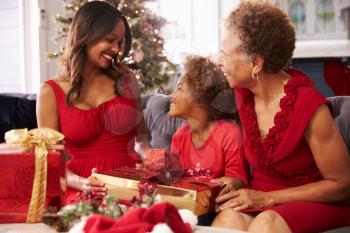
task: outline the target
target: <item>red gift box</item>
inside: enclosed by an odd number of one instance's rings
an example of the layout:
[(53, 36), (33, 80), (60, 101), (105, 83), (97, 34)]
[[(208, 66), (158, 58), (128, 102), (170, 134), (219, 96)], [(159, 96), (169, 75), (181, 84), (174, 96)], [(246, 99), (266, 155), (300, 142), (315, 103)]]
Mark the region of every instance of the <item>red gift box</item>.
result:
[(215, 199), (221, 189), (219, 185), (211, 183), (206, 180), (190, 177), (176, 178), (172, 180), (165, 177), (166, 184), (162, 183), (165, 175), (154, 172), (147, 171), (146, 169), (138, 169), (125, 167), (125, 168), (114, 169), (109, 171), (98, 172), (92, 174), (93, 177), (105, 183), (109, 195), (114, 196), (122, 201), (129, 200), (134, 196), (139, 194), (139, 185), (140, 181), (157, 182), (157, 191), (160, 195), (162, 201), (169, 202), (180, 208), (185, 208), (193, 211), (197, 215), (201, 215), (215, 211)]
[[(1, 173), (0, 178), (0, 182), (2, 186), (0, 190), (0, 223), (19, 222), (25, 222), (27, 217), (29, 206), (31, 200), (35, 169), (35, 154), (33, 149), (28, 151), (10, 149), (6, 144), (0, 144), (0, 169)], [(45, 208), (51, 206), (59, 209), (63, 201), (63, 191), (65, 188), (65, 159), (61, 150), (49, 150), (47, 157), (47, 175), (46, 198)]]

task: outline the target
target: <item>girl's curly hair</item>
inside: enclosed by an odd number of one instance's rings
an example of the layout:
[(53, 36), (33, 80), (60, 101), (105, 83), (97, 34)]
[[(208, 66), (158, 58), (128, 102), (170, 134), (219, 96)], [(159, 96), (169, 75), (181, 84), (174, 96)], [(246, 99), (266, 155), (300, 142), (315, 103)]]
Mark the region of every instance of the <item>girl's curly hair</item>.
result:
[(233, 90), (230, 88), (224, 74), (218, 66), (209, 58), (196, 55), (190, 55), (186, 57), (184, 64), (184, 74), (183, 79), (189, 86), (195, 101), (207, 109), (211, 120), (226, 119), (231, 119), (238, 120), (237, 110), (235, 106)]

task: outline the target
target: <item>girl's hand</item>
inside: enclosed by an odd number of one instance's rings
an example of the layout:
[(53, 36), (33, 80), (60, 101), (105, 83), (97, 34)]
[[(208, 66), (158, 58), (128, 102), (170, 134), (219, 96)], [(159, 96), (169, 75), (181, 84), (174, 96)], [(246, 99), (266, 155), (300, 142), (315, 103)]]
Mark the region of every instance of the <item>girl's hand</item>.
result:
[(231, 191), (234, 191), (244, 187), (244, 183), (240, 180), (234, 177), (228, 176), (224, 176), (214, 179), (213, 178), (210, 182), (219, 184), (224, 187), (223, 188), (218, 195), (219, 196), (220, 196), (227, 193)]
[(256, 191), (257, 190), (247, 189), (239, 189), (241, 190), (232, 191), (222, 195), (216, 198), (216, 202), (219, 203), (224, 203), (217, 207), (216, 211), (221, 211), (227, 208), (233, 208), (233, 210), (238, 211), (239, 211), (250, 208), (255, 209), (259, 209), (274, 206), (274, 202), (272, 197), (271, 196), (270, 197), (268, 192)]

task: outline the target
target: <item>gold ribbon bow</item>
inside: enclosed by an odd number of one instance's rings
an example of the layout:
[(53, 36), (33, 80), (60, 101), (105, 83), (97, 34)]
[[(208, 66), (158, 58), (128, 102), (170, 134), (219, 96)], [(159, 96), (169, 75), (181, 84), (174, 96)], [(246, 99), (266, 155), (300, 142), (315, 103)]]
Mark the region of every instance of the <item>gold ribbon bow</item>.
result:
[(13, 145), (18, 146), (23, 149), (31, 149), (35, 148), (35, 170), (33, 186), (31, 199), (27, 216), (26, 222), (31, 223), (40, 222), (43, 213), (45, 209), (46, 194), (47, 178), (47, 146), (56, 144), (56, 143), (64, 138), (62, 134), (52, 129), (48, 128), (37, 128), (29, 131), (26, 129), (17, 129), (6, 132), (5, 136), (5, 140), (8, 145)]

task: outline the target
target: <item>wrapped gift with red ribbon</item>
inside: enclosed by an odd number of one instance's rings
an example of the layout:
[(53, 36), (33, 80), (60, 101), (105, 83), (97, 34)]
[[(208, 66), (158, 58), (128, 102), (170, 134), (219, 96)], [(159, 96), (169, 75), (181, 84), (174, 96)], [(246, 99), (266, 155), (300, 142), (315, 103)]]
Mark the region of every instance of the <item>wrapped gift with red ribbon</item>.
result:
[[(144, 168), (148, 170), (149, 171), (157, 172), (170, 171), (179, 171), (183, 172), (181, 160), (179, 156), (165, 149), (149, 149), (145, 151), (145, 159), (143, 163)], [(182, 174), (181, 172), (180, 177)]]
[(162, 201), (173, 203), (178, 209), (188, 209), (194, 212), (198, 216), (215, 211), (215, 199), (221, 188), (220, 186), (199, 178), (185, 177), (173, 177), (179, 174), (177, 170), (171, 169), (167, 171), (157, 172), (152, 171), (142, 168), (130, 168), (126, 167), (107, 171), (93, 173), (93, 177), (105, 183), (109, 195), (116, 197), (122, 201), (131, 199), (139, 194), (139, 184), (144, 181), (157, 183), (157, 191)]
[(6, 144), (0, 144), (0, 167), (1, 173), (0, 178), (0, 182), (2, 186), (0, 190), (0, 223), (19, 222), (25, 222), (29, 223), (40, 222), (45, 209), (49, 207), (53, 207), (60, 209), (66, 184), (65, 175), (65, 160), (62, 152), (63, 146), (54, 144), (63, 139), (63, 135), (58, 132), (51, 129), (43, 128), (29, 131), (22, 129), (9, 131), (5, 135)]

